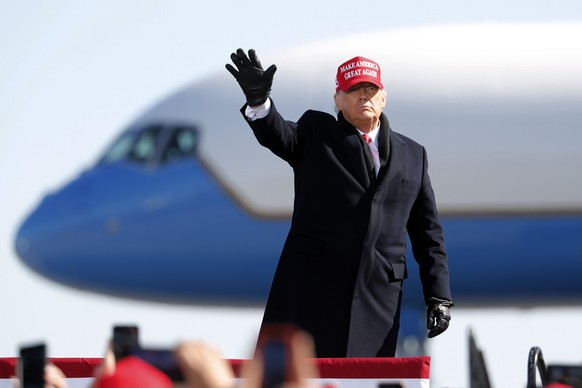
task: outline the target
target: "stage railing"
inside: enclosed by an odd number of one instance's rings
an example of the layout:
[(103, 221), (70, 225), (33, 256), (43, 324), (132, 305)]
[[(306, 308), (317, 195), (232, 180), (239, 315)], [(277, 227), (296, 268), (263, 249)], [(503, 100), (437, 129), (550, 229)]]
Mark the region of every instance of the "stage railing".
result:
[[(387, 358), (323, 358), (314, 360), (320, 372), (319, 386), (328, 388), (377, 388), (399, 386), (406, 388), (428, 388), (430, 376), (430, 357), (424, 356), (422, 357)], [(93, 369), (102, 362), (102, 358), (49, 358), (52, 362), (60, 368), (66, 375), (70, 388), (88, 388), (93, 379)], [(10, 379), (15, 373), (17, 358), (13, 357), (0, 358), (0, 388), (12, 388), (12, 383)], [(236, 375), (240, 376), (241, 367), (246, 360), (229, 360)]]

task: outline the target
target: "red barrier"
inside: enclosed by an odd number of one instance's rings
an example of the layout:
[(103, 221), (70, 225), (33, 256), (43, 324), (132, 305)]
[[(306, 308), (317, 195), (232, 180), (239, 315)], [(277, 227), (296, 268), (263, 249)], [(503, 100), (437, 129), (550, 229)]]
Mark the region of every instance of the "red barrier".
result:
[[(387, 358), (327, 358), (313, 359), (318, 366), (322, 380), (329, 379), (347, 381), (369, 380), (370, 385), (387, 380), (407, 381), (405, 387), (427, 387), (430, 375), (430, 357), (424, 356), (422, 357)], [(100, 364), (102, 358), (49, 358), (52, 362), (62, 370), (69, 379), (92, 377), (94, 367)], [(7, 379), (14, 375), (17, 358), (11, 357), (7, 358), (0, 358), (0, 379)], [(236, 375), (239, 376), (241, 367), (246, 360), (229, 360)]]

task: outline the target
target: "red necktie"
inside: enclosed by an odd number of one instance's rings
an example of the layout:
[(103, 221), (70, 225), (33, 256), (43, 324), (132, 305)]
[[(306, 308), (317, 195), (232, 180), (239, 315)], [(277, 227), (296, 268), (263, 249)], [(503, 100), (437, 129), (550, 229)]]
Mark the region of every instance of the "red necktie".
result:
[(373, 168), (373, 175), (375, 178), (376, 174), (376, 167), (374, 166), (378, 166), (380, 165), (380, 161), (378, 151), (376, 147), (369, 146), (372, 141), (371, 137), (366, 133), (362, 133), (362, 137), (369, 147), (369, 149), (364, 152), (368, 153), (371, 158), (371, 160)]

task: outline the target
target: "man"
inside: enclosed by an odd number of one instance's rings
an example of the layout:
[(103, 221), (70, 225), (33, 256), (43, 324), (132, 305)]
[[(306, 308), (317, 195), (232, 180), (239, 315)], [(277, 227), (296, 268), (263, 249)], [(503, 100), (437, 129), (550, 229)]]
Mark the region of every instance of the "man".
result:
[(391, 131), (386, 116), (382, 113), (386, 100), (379, 64), (369, 59), (357, 56), (338, 66), (334, 99), (338, 113), (337, 118), (327, 113), (309, 110), (296, 123), (284, 120), (269, 97), (276, 66), (264, 70), (254, 51), (239, 49), (230, 56), (236, 68), (229, 64), (225, 66), (239, 83), (248, 101), (241, 110), (259, 142), (290, 164), (294, 172), (295, 199), (291, 227), (276, 270), (262, 323), (283, 322), (292, 323), (309, 332), (314, 337), (317, 357), (394, 357), (399, 325), (403, 281), (407, 276), (405, 257), (407, 232), (410, 238), (415, 258), (419, 265), (427, 311), (428, 336), (433, 337), (447, 329), (450, 318), (451, 297), (447, 259), (442, 230), (428, 173), (425, 148), (408, 138)]

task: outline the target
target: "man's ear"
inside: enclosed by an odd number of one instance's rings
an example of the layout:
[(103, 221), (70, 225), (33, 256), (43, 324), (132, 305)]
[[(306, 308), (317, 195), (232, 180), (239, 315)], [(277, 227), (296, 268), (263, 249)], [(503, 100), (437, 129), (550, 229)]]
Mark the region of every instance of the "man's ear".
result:
[(340, 91), (339, 91), (334, 94), (334, 98), (335, 108), (336, 112), (339, 112), (341, 109), (341, 100)]

